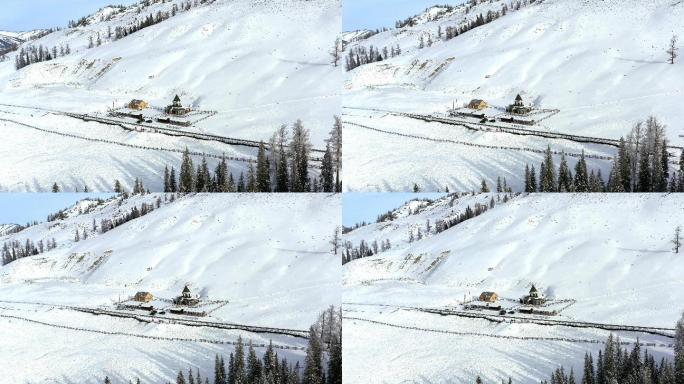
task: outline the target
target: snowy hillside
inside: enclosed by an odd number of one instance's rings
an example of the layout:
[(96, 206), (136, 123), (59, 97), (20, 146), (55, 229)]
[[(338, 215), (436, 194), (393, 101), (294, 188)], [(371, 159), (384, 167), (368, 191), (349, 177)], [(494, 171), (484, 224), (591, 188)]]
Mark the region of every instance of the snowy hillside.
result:
[[(676, 227), (683, 225), (684, 199), (676, 195), (535, 194), (519, 197), (433, 236), (369, 257), (351, 261), (343, 267), (346, 347), (345, 375), (366, 382), (381, 382), (366, 376), (368, 356), (376, 356), (373, 366), (387, 368), (373, 374), (387, 382), (412, 381), (419, 377), (426, 382), (471, 381), (479, 373), (486, 382), (498, 382), (511, 376), (516, 383), (537, 383), (559, 365), (581, 372), (584, 350), (595, 351), (603, 346), (576, 340), (604, 340), (610, 332), (599, 328), (573, 328), (552, 322), (590, 322), (633, 326), (673, 328), (682, 311), (684, 256), (673, 252), (671, 243)], [(518, 314), (518, 299), (528, 293), (532, 283), (550, 299), (544, 307), (559, 312), (551, 316)], [(659, 356), (672, 356), (671, 338), (642, 332), (616, 331), (624, 341), (655, 343), (647, 349)], [(476, 300), (483, 291), (495, 291), (499, 297), (498, 304), (517, 312), (499, 317), (499, 311), (468, 310), (462, 302)], [(391, 226), (376, 226), (368, 234), (356, 235), (354, 230), (347, 235), (351, 238), (389, 237), (392, 233)], [(375, 345), (375, 339), (397, 339), (391, 347)], [(399, 237), (406, 237), (404, 226), (395, 226)], [(449, 316), (426, 313), (424, 309), (441, 311)], [(424, 217), (416, 217), (413, 225), (424, 225)], [(407, 327), (429, 328), (421, 331), (401, 329)], [(437, 331), (455, 332), (459, 335), (446, 335)], [(538, 324), (540, 320), (551, 321), (551, 325)]]
[[(348, 45), (346, 54), (361, 47), (379, 51), (400, 47), (402, 54), (355, 68), (346, 74), (344, 104), (345, 121), (363, 126), (348, 124), (345, 128), (347, 170), (351, 169), (346, 185), (349, 190), (408, 190), (414, 181), (421, 183), (425, 190), (443, 190), (446, 184), (453, 190), (470, 190), (484, 177), (490, 181), (506, 175), (514, 187), (520, 185), (525, 162), (540, 163), (539, 155), (532, 151), (551, 145), (552, 149), (569, 153), (582, 152), (614, 156), (614, 147), (536, 135), (522, 136), (500, 131), (496, 128), (477, 130), (437, 122), (427, 123), (404, 116), (399, 113), (443, 114), (452, 107), (462, 108), (473, 99), (484, 99), (490, 107), (481, 112), (491, 117), (500, 116), (519, 93), (536, 112), (529, 119), (539, 120), (532, 126), (517, 125), (521, 129), (613, 139), (625, 136), (636, 122), (653, 114), (667, 125), (667, 135), (671, 145), (684, 145), (684, 132), (681, 127), (684, 78), (681, 59), (670, 66), (666, 52), (672, 35), (684, 30), (684, 3), (669, 0), (643, 1), (594, 1), (544, 0), (514, 10), (509, 1), (482, 2), (466, 11), (464, 6), (449, 9), (434, 7), (412, 19), (413, 25), (387, 31)], [(447, 28), (462, 27), (479, 16), (487, 17), (488, 12), (499, 12), (499, 18), (446, 40)], [(593, 167), (609, 172), (609, 162), (597, 160)], [(379, 150), (381, 139), (392, 152)], [(472, 148), (459, 142), (480, 144), (485, 147)], [(378, 179), (375, 171), (379, 168), (388, 171)], [(395, 134), (419, 136), (430, 140), (402, 137)], [(523, 148), (527, 151), (506, 149), (502, 146)], [(672, 156), (679, 156), (680, 150), (671, 149)], [(474, 119), (469, 126), (481, 128)], [(460, 143), (437, 142), (446, 139)], [(418, 48), (422, 37), (425, 48)]]
[(15, 224), (0, 224), (0, 236), (4, 236), (15, 232), (21, 228), (19, 225)]
[[(198, 111), (192, 126), (183, 130), (238, 139), (267, 141), (281, 124), (292, 125), (298, 118), (310, 130), (313, 147), (323, 148), (335, 114), (340, 114), (341, 75), (330, 63), (329, 51), (339, 33), (340, 3), (335, 0), (216, 1), (199, 3), (188, 10), (179, 8), (185, 1), (175, 0), (122, 8), (103, 8), (81, 25), (61, 30), (21, 45), (20, 49), (42, 46), (50, 50), (55, 46), (59, 57), (53, 60), (31, 64), (17, 71), (15, 67), (15, 53), (9, 53), (7, 61), (0, 63), (0, 125), (13, 139), (0, 146), (0, 155), (9, 164), (16, 165), (24, 174), (2, 175), (0, 189), (16, 191), (47, 191), (56, 180), (68, 191), (88, 184), (92, 190), (112, 190), (102, 182), (119, 178), (127, 187), (137, 175), (153, 190), (160, 191), (163, 168), (166, 163), (180, 164), (180, 155), (164, 150), (188, 147), (191, 151), (253, 159), (257, 151), (250, 147), (165, 135), (128, 124), (131, 130), (123, 130), (117, 126), (79, 120), (64, 114), (73, 113), (105, 117), (108, 109), (124, 107), (133, 99), (146, 100), (153, 110), (168, 106), (177, 93), (184, 104)], [(169, 18), (117, 39), (120, 29), (137, 25), (150, 15), (155, 17), (160, 11)], [(27, 167), (20, 151), (33, 147), (33, 159), (42, 159)], [(236, 176), (247, 169), (247, 163), (236, 161), (230, 165)], [(68, 148), (80, 145), (79, 162), (75, 162)], [(61, 179), (55, 180), (55, 164), (60, 164)], [(91, 142), (87, 139), (107, 139), (108, 143)], [(60, 50), (68, 46), (71, 53), (62, 55)], [(121, 148), (133, 143), (135, 148)]]
[[(116, 309), (116, 302), (128, 300), (139, 290), (153, 293), (155, 306), (166, 306), (187, 284), (202, 301), (199, 308), (210, 313), (199, 319), (206, 322), (305, 330), (327, 306), (339, 304), (340, 260), (330, 252), (329, 242), (339, 221), (339, 199), (333, 195), (188, 195), (172, 201), (163, 195), (153, 194), (109, 201), (102, 203), (82, 202), (65, 212), (66, 218), (33, 226), (16, 234), (0, 237), (0, 242), (56, 238), (57, 248), (38, 255), (19, 259), (0, 268), (2, 340), (7, 340), (13, 334), (22, 334), (5, 357), (21, 353), (23, 363), (1, 372), (13, 382), (76, 382), (99, 383), (105, 374), (124, 380), (140, 375), (144, 382), (174, 381), (178, 369), (197, 364), (206, 373), (212, 372), (214, 353), (228, 354), (234, 347), (195, 339), (235, 341), (238, 335), (255, 341), (300, 347), (307, 341), (284, 335), (171, 324), (167, 318), (194, 320), (189, 316), (159, 315), (156, 322), (138, 322), (134, 317), (146, 314), (139, 311), (129, 317), (95, 316), (73, 308), (97, 309), (130, 313)], [(161, 206), (146, 214), (103, 233), (92, 232), (93, 218), (99, 227), (102, 220), (114, 217), (146, 202), (155, 206)], [(292, 362), (303, 357), (301, 350), (278, 351)], [(128, 335), (99, 335), (92, 330), (122, 331)], [(74, 240), (75, 228), (88, 232), (87, 239)], [(78, 327), (86, 330), (59, 329), (54, 326)], [(45, 364), (45, 353), (49, 354), (52, 364)], [(150, 336), (160, 336), (160, 340), (145, 340)], [(188, 341), (172, 341), (173, 336)]]

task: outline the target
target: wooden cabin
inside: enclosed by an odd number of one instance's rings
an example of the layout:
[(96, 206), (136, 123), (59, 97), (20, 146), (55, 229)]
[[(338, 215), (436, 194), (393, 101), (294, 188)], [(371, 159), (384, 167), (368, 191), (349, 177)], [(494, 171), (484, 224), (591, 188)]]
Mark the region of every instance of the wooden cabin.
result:
[(153, 296), (150, 292), (146, 292), (142, 291), (141, 292), (137, 292), (134, 297), (134, 301), (142, 302), (146, 303), (151, 301), (155, 298)]
[(487, 108), (488, 106), (487, 102), (483, 100), (479, 99), (472, 99), (468, 105), (468, 108), (478, 110), (482, 110)]
[(498, 300), (498, 296), (495, 292), (491, 292), (487, 291), (488, 292), (482, 292), (480, 296), (479, 295), (479, 300), (483, 302), (492, 303), (496, 302)]
[(146, 101), (142, 100), (134, 99), (128, 104), (129, 109), (136, 110), (143, 110), (149, 107), (149, 105)]

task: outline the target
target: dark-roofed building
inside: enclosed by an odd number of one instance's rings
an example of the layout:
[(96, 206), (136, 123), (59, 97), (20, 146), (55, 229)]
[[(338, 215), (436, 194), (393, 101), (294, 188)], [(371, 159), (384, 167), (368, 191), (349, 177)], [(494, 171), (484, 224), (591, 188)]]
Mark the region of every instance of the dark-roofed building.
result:
[(525, 105), (522, 98), (520, 94), (518, 94), (515, 99), (514, 103), (508, 106), (506, 109), (507, 112), (512, 114), (521, 115), (525, 115), (531, 112), (532, 108), (528, 106)]
[(197, 297), (193, 297), (190, 288), (186, 285), (185, 285), (180, 296), (179, 296), (174, 300), (174, 304), (178, 305), (193, 306), (198, 304), (199, 303), (199, 299)]
[(533, 283), (528, 295), (524, 296), (520, 301), (522, 304), (537, 305), (541, 305), (545, 303), (546, 299), (544, 295), (540, 292)]
[(190, 112), (191, 112), (191, 108), (185, 107), (183, 107), (180, 97), (176, 95), (173, 100), (172, 104), (166, 107), (165, 111), (167, 114), (176, 115), (185, 115)]

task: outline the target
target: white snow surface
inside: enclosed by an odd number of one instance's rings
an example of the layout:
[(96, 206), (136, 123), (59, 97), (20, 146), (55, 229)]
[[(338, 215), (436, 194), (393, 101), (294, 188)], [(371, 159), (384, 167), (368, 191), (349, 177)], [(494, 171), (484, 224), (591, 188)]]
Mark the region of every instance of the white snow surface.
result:
[[(684, 257), (672, 251), (671, 241), (676, 226), (683, 225), (684, 199), (678, 195), (646, 194), (533, 194), (519, 196), (443, 232), (412, 243), (395, 239), (392, 250), (349, 262), (343, 268), (343, 304), (345, 311), (345, 376), (354, 382), (385, 383), (397, 382), (452, 383), (471, 381), (480, 374), (485, 382), (498, 382), (511, 376), (516, 383), (535, 383), (548, 378), (553, 369), (561, 365), (581, 373), (584, 351), (592, 351), (595, 357), (602, 345), (562, 341), (501, 339), (485, 336), (443, 334), (426, 331), (409, 330), (355, 320), (349, 317), (385, 322), (396, 325), (491, 335), (562, 337), (604, 341), (610, 331), (517, 323), (493, 323), (480, 319), (471, 319), (417, 312), (406, 307), (458, 309), (464, 298), (471, 300), (484, 291), (493, 291), (506, 300), (518, 301), (534, 284), (549, 297), (556, 300), (577, 300), (553, 319), (615, 324), (673, 328), (684, 309)], [(406, 225), (425, 226), (426, 217), (435, 217), (439, 202), (432, 209), (387, 223), (370, 225), (346, 234), (345, 239), (357, 244), (360, 239), (407, 238)], [(659, 356), (672, 357), (673, 350), (665, 346), (673, 339), (649, 334), (619, 331), (618, 335), (624, 340), (659, 344), (647, 349)], [(453, 207), (462, 206), (474, 197), (467, 197)], [(491, 195), (484, 194), (479, 198), (486, 201)], [(443, 212), (453, 209), (442, 205)]]
[[(333, 115), (341, 113), (341, 72), (330, 64), (329, 51), (339, 33), (341, 6), (338, 0), (216, 0), (213, 4), (201, 5), (116, 41), (107, 37), (109, 28), (128, 25), (156, 11), (169, 11), (174, 3), (181, 4), (180, 0), (155, 3), (138, 13), (135, 5), (109, 18), (104, 15), (92, 15), (88, 26), (60, 30), (22, 45), (51, 47), (69, 44), (73, 53), (52, 61), (33, 64), (18, 71), (14, 68), (14, 53), (9, 53), (7, 61), (0, 63), (0, 103), (79, 113), (104, 113), (113, 106), (120, 107), (135, 99), (144, 99), (155, 107), (165, 107), (177, 93), (184, 104), (205, 111), (217, 111), (216, 115), (200, 122), (190, 129), (205, 133), (266, 142), (281, 124), (291, 125), (299, 118), (309, 130), (314, 148), (322, 148), (333, 123)], [(165, 164), (181, 164), (179, 154), (92, 142), (29, 129), (13, 122), (1, 121), (0, 126), (13, 139), (0, 143), (0, 155), (9, 167), (21, 169), (21, 173), (1, 173), (0, 190), (19, 191), (48, 191), (55, 180), (67, 191), (82, 190), (84, 184), (94, 191), (111, 191), (114, 178), (129, 186), (139, 176), (152, 191), (161, 191), (161, 175)], [(4, 106), (0, 107), (0, 117), (63, 133), (156, 147), (182, 149), (187, 146), (192, 151), (254, 158), (256, 149), (184, 138), (175, 138), (148, 132), (129, 132), (114, 126), (90, 123), (39, 110)], [(247, 168), (246, 163), (234, 162), (230, 165), (236, 177)], [(103, 44), (87, 50), (89, 36), (95, 38), (99, 32)], [(27, 166), (26, 154), (30, 151), (33, 161)]]
[[(504, 1), (482, 2), (465, 15), (463, 6), (434, 20), (437, 7), (417, 16), (416, 26), (390, 30), (350, 44), (347, 49), (360, 45), (380, 49), (400, 45), (403, 55), (359, 67), (346, 73), (344, 100), (344, 120), (395, 132), (500, 146), (505, 145), (544, 149), (549, 145), (555, 150), (615, 153), (615, 147), (590, 145), (563, 140), (513, 135), (499, 132), (475, 133), (460, 127), (418, 121), (386, 114), (352, 109), (358, 107), (426, 114), (445, 111), (453, 105), (460, 108), (474, 98), (486, 100), (490, 106), (502, 108), (512, 103), (517, 93), (536, 108), (559, 109), (559, 113), (533, 127), (537, 130), (616, 139), (627, 134), (633, 124), (653, 114), (665, 124), (670, 145), (684, 145), (681, 122), (684, 118), (681, 106), (684, 101), (684, 61), (668, 64), (665, 51), (672, 35), (684, 30), (684, 3), (670, 0), (641, 1), (635, 0), (578, 1), (572, 0), (546, 0), (535, 3), (447, 41), (437, 39), (437, 27), (456, 26), (490, 10), (500, 10)], [(453, 190), (471, 190), (484, 178), (491, 182), (498, 176), (507, 176), (513, 187), (522, 190), (524, 163), (534, 163), (538, 169), (541, 156), (501, 149), (482, 149), (394, 136), (347, 125), (345, 129), (345, 169), (345, 186), (349, 191), (407, 191), (416, 181), (427, 191), (443, 190), (446, 184)], [(418, 39), (432, 34), (434, 45), (418, 50)], [(609, 161), (598, 161), (593, 166), (607, 175)]]
[[(310, 194), (275, 195), (259, 194), (200, 194), (181, 197), (174, 202), (165, 201), (163, 194), (149, 194), (123, 200), (119, 197), (99, 204), (84, 201), (71, 208), (64, 220), (36, 225), (15, 234), (0, 237), (0, 241), (56, 238), (57, 249), (0, 266), (0, 284), (3, 294), (0, 310), (2, 353), (3, 358), (23, 357), (0, 373), (9, 382), (54, 383), (100, 383), (106, 374), (119, 382), (140, 376), (144, 383), (173, 381), (178, 370), (198, 366), (204, 375), (212, 373), (214, 353), (230, 354), (232, 346), (189, 341), (150, 340), (134, 336), (106, 335), (58, 328), (2, 317), (8, 315), (70, 327), (123, 332), (139, 335), (235, 341), (240, 334), (245, 340), (303, 347), (307, 341), (286, 336), (167, 324), (151, 324), (105, 316), (95, 316), (58, 307), (62, 305), (113, 309), (116, 300), (125, 300), (139, 291), (151, 291), (157, 298), (170, 299), (178, 295), (186, 284), (204, 300), (228, 300), (226, 304), (201, 320), (306, 330), (327, 306), (340, 304), (340, 269), (338, 257), (332, 254), (329, 243), (335, 228), (339, 224), (340, 200), (336, 195)], [(92, 221), (116, 216), (143, 202), (154, 203), (162, 197), (162, 206), (148, 214), (101, 234), (92, 231)], [(279, 355), (292, 362), (304, 358), (301, 351), (279, 350)], [(88, 231), (88, 239), (74, 242), (75, 228)]]

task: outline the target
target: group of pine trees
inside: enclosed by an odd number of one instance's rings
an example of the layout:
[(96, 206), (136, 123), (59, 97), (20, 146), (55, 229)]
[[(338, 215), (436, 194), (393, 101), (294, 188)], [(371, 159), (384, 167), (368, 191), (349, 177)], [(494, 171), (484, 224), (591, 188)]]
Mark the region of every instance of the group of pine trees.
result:
[(545, 153), (544, 159), (540, 165), (539, 176), (539, 180), (537, 183), (537, 174), (534, 165), (526, 164), (524, 177), (525, 183), (524, 190), (527, 192), (605, 192), (606, 186), (600, 169), (596, 172), (588, 170), (584, 152), (581, 155), (574, 168), (574, 174), (568, 165), (565, 153), (561, 153), (561, 157), (560, 164), (557, 172), (554, 164), (553, 155), (549, 145)]
[(637, 123), (626, 138), (620, 138), (618, 152), (614, 159), (607, 183), (599, 170), (589, 172), (583, 152), (574, 168), (574, 174), (568, 165), (565, 154), (561, 153), (560, 166), (556, 169), (550, 147), (547, 147), (544, 159), (540, 167), (538, 179), (535, 167), (527, 164), (525, 168), (525, 192), (684, 192), (684, 150), (678, 160), (678, 169), (670, 169), (665, 128), (655, 117), (651, 117), (644, 122)]
[(54, 46), (50, 49), (41, 45), (37, 46), (30, 45), (21, 48), (15, 57), (15, 68), (18, 70), (32, 64), (52, 60), (62, 56), (68, 55), (71, 53), (71, 49), (68, 43), (66, 45)]
[[(130, 221), (146, 215), (155, 209), (161, 207), (161, 197), (158, 197), (156, 201), (156, 208), (155, 204), (142, 202), (140, 206), (133, 206), (130, 211), (122, 215), (115, 217), (106, 219), (106, 218), (101, 219), (99, 230), (100, 233), (105, 233), (110, 230), (126, 223)], [(98, 229), (95, 221), (93, 221), (93, 232), (97, 231)], [(76, 241), (79, 240), (78, 230), (76, 230)], [(170, 200), (175, 200), (174, 195), (171, 195)], [(84, 235), (86, 235), (84, 230)]]
[[(216, 355), (214, 361), (213, 381), (208, 374), (202, 375), (198, 369), (189, 368), (186, 374), (182, 369), (178, 373), (174, 384), (342, 384), (342, 331), (341, 310), (332, 306), (318, 316), (316, 323), (309, 328), (309, 338), (303, 367), (298, 361), (294, 364), (289, 363), (286, 358), (280, 358), (275, 351), (271, 341), (262, 357), (258, 357), (251, 340), (245, 345), (240, 335), (234, 351), (230, 353), (227, 360), (221, 355)], [(113, 384), (109, 377), (105, 377), (104, 384)], [(140, 384), (140, 379), (136, 379), (135, 383)]]
[(675, 340), (675, 357), (673, 362), (664, 358), (657, 362), (652, 354), (645, 350), (642, 354), (640, 342), (637, 341), (631, 351), (622, 348), (619, 338), (610, 335), (607, 340), (603, 351), (599, 351), (597, 358), (589, 353), (585, 354), (583, 371), (580, 377), (576, 378), (572, 368), (568, 374), (562, 366), (553, 372), (549, 381), (543, 380), (542, 384), (616, 384), (620, 383), (629, 384), (679, 384), (684, 383), (684, 318), (677, 324), (677, 336)]
[(31, 239), (27, 239), (23, 242), (16, 240), (5, 242), (4, 241), (0, 257), (3, 265), (10, 263), (21, 258), (37, 255), (46, 251), (48, 251), (57, 247), (56, 239), (52, 238), (45, 241), (40, 240), (35, 244)]
[[(590, 353), (585, 353), (582, 375), (577, 377), (572, 367), (568, 373), (563, 366), (556, 369), (550, 376), (550, 380), (542, 380), (540, 384), (684, 384), (684, 313), (676, 326), (674, 342), (674, 361), (661, 358), (659, 362), (646, 350), (642, 353), (638, 339), (631, 350), (622, 347), (623, 343), (611, 334), (607, 339), (604, 349), (600, 350), (596, 358)], [(478, 376), (475, 381), (476, 384), (482, 384), (483, 380)], [(511, 384), (514, 382), (509, 378), (507, 383)], [(502, 384), (506, 383), (503, 379)]]
[(400, 46), (398, 43), (396, 46), (392, 46), (388, 49), (386, 45), (381, 49), (377, 48), (372, 45), (368, 48), (360, 45), (350, 48), (346, 57), (345, 58), (345, 67), (346, 71), (350, 71), (362, 65), (385, 60), (401, 55), (402, 51)]
[[(528, 1), (513, 1), (508, 4), (503, 4), (500, 11), (494, 11), (490, 10), (485, 14), (480, 13), (474, 19), (462, 24), (455, 26), (448, 26), (443, 30), (441, 24), (437, 30), (436, 39), (446, 41), (480, 26), (487, 24), (507, 14), (510, 9), (518, 10), (522, 7), (528, 5)], [(401, 55), (402, 51), (399, 45), (391, 47), (389, 51), (386, 46), (381, 50), (372, 46), (368, 48), (361, 46), (357, 46), (350, 48), (346, 57), (345, 67), (348, 72), (362, 65), (385, 60), (389, 58)], [(432, 33), (420, 34), (418, 42), (418, 49), (432, 46), (434, 42)], [(415, 26), (417, 22), (415, 15), (403, 20), (395, 21), (395, 29)], [(474, 0), (465, 6), (467, 15), (473, 7), (482, 1)], [(443, 5), (444, 10), (440, 13), (443, 14), (453, 11), (454, 7), (447, 5)], [(441, 16), (437, 15), (431, 20), (436, 20)], [(536, 1), (532, 0), (529, 3), (533, 3)]]
[(669, 157), (665, 127), (654, 117), (650, 117), (644, 122), (637, 122), (627, 137), (620, 140), (618, 153), (614, 160), (607, 187), (608, 192), (684, 192), (684, 150), (678, 160), (678, 169), (670, 170)]
[[(497, 202), (502, 200), (501, 195), (497, 195), (497, 200), (492, 196), (488, 205), (476, 203), (473, 208), (469, 204), (464, 211), (456, 215), (437, 220), (433, 223), (427, 218), (424, 226), (413, 226), (408, 229), (408, 243), (421, 240), (429, 234), (438, 234), (448, 229), (465, 221), (480, 215), (495, 207)], [(353, 260), (360, 258), (372, 256), (391, 249), (392, 245), (389, 239), (384, 239), (380, 243), (376, 240), (370, 243), (362, 239), (357, 247), (350, 241), (345, 241), (342, 257), (342, 263), (345, 264)], [(376, 223), (394, 220), (395, 216), (393, 211), (389, 211), (378, 216)], [(364, 221), (363, 223), (357, 223), (353, 228), (345, 227), (343, 233), (347, 233), (362, 226), (367, 225)], [(504, 184), (499, 181), (497, 188), (498, 192), (510, 192), (510, 188), (504, 189)], [(449, 206), (452, 206), (459, 195), (456, 193), (450, 196)], [(418, 207), (413, 211), (409, 210), (409, 215), (421, 213), (422, 208)], [(503, 203), (510, 201), (509, 194), (503, 194)], [(427, 201), (429, 206), (434, 201), (427, 199), (422, 200)]]
[(342, 188), (340, 176), (342, 156), (342, 126), (340, 118), (336, 116), (321, 163), (320, 174), (317, 178), (310, 176), (312, 146), (309, 137), (309, 132), (298, 119), (293, 125), (290, 133), (285, 125), (280, 127), (267, 145), (262, 142), (259, 146), (256, 163), (249, 163), (247, 175), (241, 172), (237, 180), (229, 170), (226, 159), (222, 158), (214, 170), (210, 171), (206, 158), (203, 157), (200, 164), (195, 166), (187, 148), (183, 155), (179, 172), (173, 167), (165, 167), (164, 176), (164, 191), (185, 193), (196, 192), (340, 192)]

